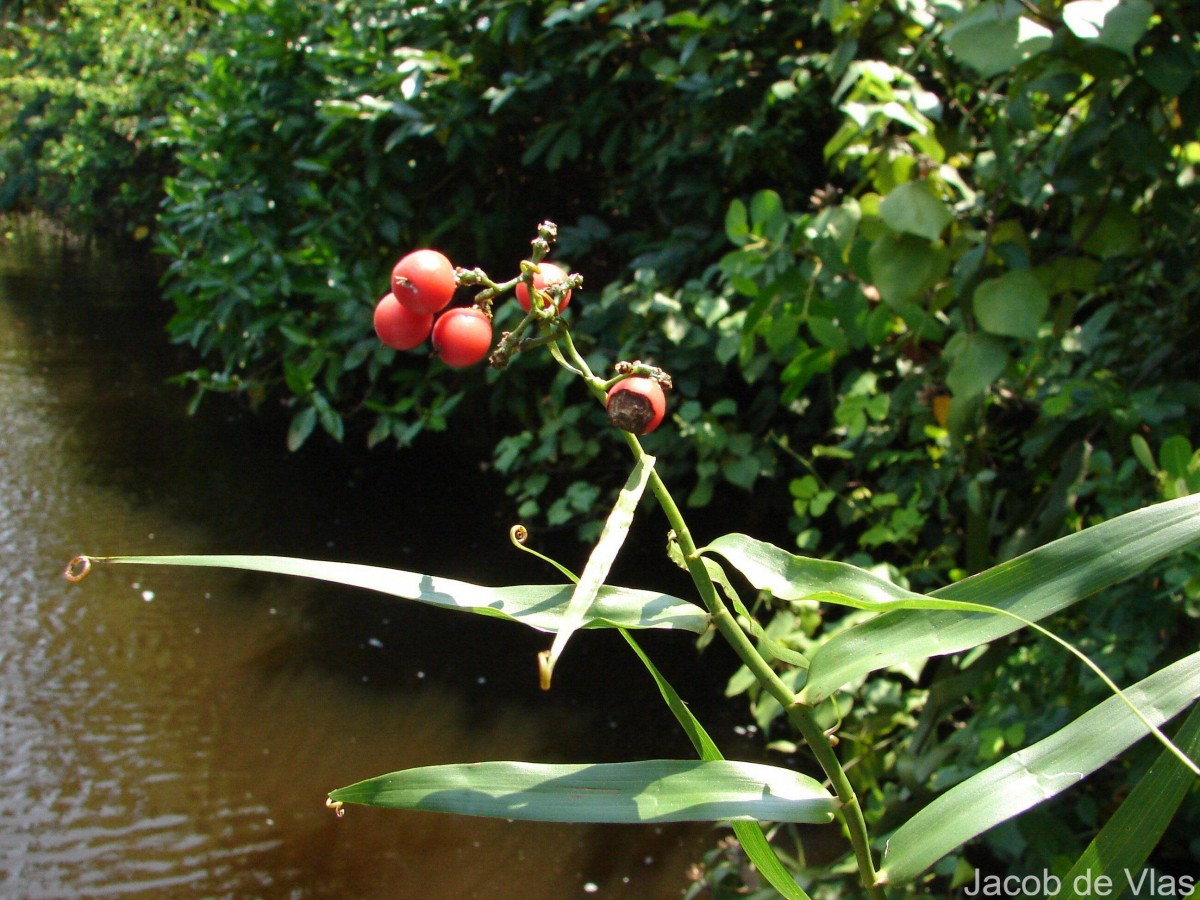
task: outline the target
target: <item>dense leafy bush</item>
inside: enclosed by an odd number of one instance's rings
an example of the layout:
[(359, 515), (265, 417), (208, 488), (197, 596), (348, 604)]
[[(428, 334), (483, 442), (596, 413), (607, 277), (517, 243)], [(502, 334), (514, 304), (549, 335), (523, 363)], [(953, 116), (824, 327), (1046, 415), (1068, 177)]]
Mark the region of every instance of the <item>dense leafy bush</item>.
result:
[(187, 4), (116, 3), (109, 0), (77, 0), (68, 4), (21, 3), (7, 15), (0, 13), (0, 210), (24, 212), (34, 210), (67, 220), (77, 230), (96, 231), (113, 240), (148, 237), (162, 194), (162, 178), (174, 166), (170, 150), (159, 142), (155, 129), (163, 124), (167, 106), (191, 73), (187, 56), (204, 15)]
[[(838, 42), (827, 70), (845, 123), (824, 147), (835, 186), (814, 197), (812, 210), (791, 215), (773, 193), (731, 206), (726, 229), (737, 249), (720, 262), (731, 305), (744, 309), (738, 360), (749, 381), (773, 380), (796, 419), (775, 425), (776, 445), (786, 450), (797, 544), (822, 555), (888, 564), (894, 576), (920, 589), (981, 568), (1114, 513), (1193, 489), (1200, 464), (1185, 436), (1200, 401), (1192, 343), (1200, 285), (1188, 263), (1198, 249), (1196, 163), (1200, 161), (1200, 44), (1183, 5), (1076, 3), (1043, 11), (1018, 3), (984, 3), (960, 13), (947, 6), (864, 11), (851, 4), (826, 4)], [(844, 713), (864, 748), (895, 739), (897, 728), (920, 710), (917, 736), (896, 741), (893, 769), (858, 773), (883, 822), (1002, 753), (1039, 738), (1091, 702), (1093, 686), (1060, 680), (1063, 662), (1056, 649), (1020, 645), (994, 647), (984, 665), (967, 657), (926, 673), (927, 694), (880, 682), (874, 700)], [(1111, 671), (1130, 677), (1194, 642), (1200, 570), (1196, 555), (1126, 588), (1098, 616), (1069, 624), (1085, 647), (1102, 651)], [(1056, 863), (1095, 820), (1099, 791), (1072, 808), (1028, 818), (989, 837), (990, 851), (1017, 868)], [(774, 635), (806, 646), (837, 631), (787, 614), (774, 620)], [(1060, 690), (1060, 703), (1033, 707), (1026, 698), (1031, 685)], [(764, 727), (780, 712), (758, 697), (755, 708)]]
[[(824, 130), (815, 94), (780, 103), (773, 90), (814, 28), (811, 22), (770, 4), (737, 5), (442, 3), (413, 12), (405, 5), (223, 1), (209, 37), (205, 76), (173, 112), (167, 138), (180, 147), (181, 172), (170, 181), (159, 241), (174, 261), (167, 288), (179, 309), (172, 333), (200, 348), (215, 364), (195, 377), (203, 388), (238, 391), (256, 402), (279, 391), (295, 405), (294, 446), (317, 425), (341, 438), (346, 410), (363, 405), (375, 417), (368, 441), (410, 442), (422, 428), (441, 429), (463, 392), (463, 382), (424, 378), (424, 362), (382, 375), (392, 356), (371, 341), (369, 313), (400, 250), (433, 243), (487, 266), (528, 252), (519, 236), (544, 216), (563, 223), (560, 254), (588, 278), (580, 323), (585, 343), (622, 341), (658, 329), (659, 320), (630, 315), (646, 305), (623, 288), (626, 261), (639, 273), (635, 291), (677, 283), (715, 261), (723, 250), (722, 209), (735, 195), (770, 184), (796, 184), (795, 197), (806, 195), (820, 167), (819, 147), (835, 121), (828, 110)], [(514, 436), (524, 427), (541, 431), (530, 454), (503, 443), (497, 463), (519, 476), (518, 501), (561, 524), (590, 508), (572, 472), (596, 456), (578, 396), (552, 397), (548, 408), (529, 408), (515, 378), (493, 400)], [(677, 345), (690, 317), (676, 314), (666, 342), (689, 393), (724, 376), (707, 372), (709, 348), (699, 332), (690, 338), (691, 355)], [(734, 468), (735, 479), (747, 485), (754, 476)]]

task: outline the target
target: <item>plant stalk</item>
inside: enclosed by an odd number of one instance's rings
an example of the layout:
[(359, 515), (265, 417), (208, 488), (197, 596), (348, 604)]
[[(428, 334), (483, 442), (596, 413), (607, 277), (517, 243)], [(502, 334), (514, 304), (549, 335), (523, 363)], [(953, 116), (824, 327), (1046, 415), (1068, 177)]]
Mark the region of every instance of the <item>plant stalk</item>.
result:
[[(860, 802), (826, 734), (813, 717), (811, 707), (802, 703), (765, 660), (722, 601), (706, 569), (681, 511), (656, 470), (650, 468), (649, 485), (675, 534), (689, 573), (718, 630), (754, 675), (762, 687), (778, 701), (813, 753), (842, 804), (839, 814), (853, 849), (863, 885), (875, 900), (885, 900), (883, 889), (877, 885), (877, 874), (870, 845), (870, 839)], [(574, 345), (568, 329), (563, 329), (560, 340), (566, 353), (598, 400), (603, 403), (605, 398), (604, 381), (593, 374)], [(636, 435), (622, 432), (636, 461), (642, 461), (645, 454)]]
[[(840, 814), (855, 855), (863, 884), (877, 900), (885, 898), (882, 888), (876, 885), (877, 877), (866, 823), (859, 800), (826, 734), (813, 717), (811, 707), (801, 703), (758, 651), (721, 599), (705, 567), (681, 511), (656, 470), (651, 470), (649, 485), (675, 534), (689, 573), (717, 628), (760, 683), (781, 705), (792, 723), (809, 746), (842, 804)], [(636, 436), (625, 432), (626, 441), (635, 457), (639, 459), (645, 454)]]

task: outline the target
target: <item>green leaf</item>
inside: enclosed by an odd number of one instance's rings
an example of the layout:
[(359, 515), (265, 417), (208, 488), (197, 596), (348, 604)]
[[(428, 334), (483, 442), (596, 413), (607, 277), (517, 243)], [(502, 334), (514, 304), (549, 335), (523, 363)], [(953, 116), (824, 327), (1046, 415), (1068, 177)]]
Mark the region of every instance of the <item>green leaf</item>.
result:
[[(1131, 512), (1058, 540), (975, 575), (930, 593), (928, 598), (978, 604), (1004, 610), (1034, 623), (1104, 588), (1134, 576), (1153, 563), (1200, 539), (1200, 495), (1192, 495)], [(806, 703), (816, 705), (845, 684), (872, 671), (905, 662), (957, 652), (994, 640), (1022, 626), (1009, 616), (950, 610), (919, 612), (892, 610), (833, 637), (811, 657), (809, 673), (801, 695)], [(918, 604), (921, 596), (848, 564), (800, 557), (743, 535), (726, 535), (709, 544), (708, 549), (722, 554), (754, 585), (784, 599), (801, 599), (825, 592), (849, 596), (865, 606), (897, 602)]]
[(934, 272), (938, 261), (938, 256), (927, 241), (912, 235), (888, 233), (873, 243), (868, 253), (868, 261), (871, 277), (885, 302), (894, 307), (916, 296), (921, 290)]
[[(1139, 781), (1063, 879), (1063, 900), (1081, 900), (1092, 893), (1076, 893), (1076, 878), (1089, 874), (1092, 880), (1106, 874), (1115, 884), (1123, 881), (1124, 873), (1141, 871), (1148, 857), (1158, 843), (1194, 782), (1194, 776), (1171, 753), (1163, 752)], [(1175, 738), (1175, 745), (1195, 760), (1200, 761), (1200, 706), (1194, 706)]]
[(760, 190), (752, 196), (749, 210), (752, 233), (776, 242), (783, 240), (787, 229), (787, 220), (781, 197), (778, 193), (772, 190)]
[(1164, 440), (1159, 452), (1159, 459), (1163, 470), (1171, 480), (1186, 479), (1188, 475), (1188, 470), (1193, 458), (1193, 452), (1189, 439), (1182, 435), (1174, 435)]
[(1099, 257), (1107, 259), (1136, 253), (1141, 249), (1140, 222), (1132, 211), (1118, 206), (1108, 210), (1095, 226), (1086, 219), (1081, 219), (1074, 229), (1077, 239), (1082, 238), (1082, 248)]
[(1016, 0), (988, 0), (978, 4), (945, 33), (944, 38), (954, 56), (975, 69), (985, 78), (1009, 70), (1050, 47), (1053, 40), (1052, 31), (1022, 15), (1022, 5)]
[[(91, 562), (138, 565), (175, 565), (248, 570), (310, 578), (363, 588), (444, 608), (491, 616), (520, 623), (541, 631), (554, 632), (561, 626), (572, 591), (570, 585), (525, 585), (496, 588), (422, 574), (367, 565), (270, 556), (227, 555), (90, 557)], [(599, 590), (595, 603), (585, 612), (583, 627), (661, 628), (703, 633), (708, 628), (708, 615), (700, 607), (669, 595), (646, 591), (606, 586)]]
[(620, 492), (599, 539), (589, 558), (579, 581), (575, 586), (549, 651), (539, 655), (542, 689), (549, 689), (554, 668), (573, 632), (583, 625), (586, 616), (595, 601), (616, 557), (626, 538), (637, 507), (653, 469), (654, 457), (641, 455)]
[(791, 770), (751, 762), (650, 760), (634, 762), (601, 764), (545, 764), (499, 761), (422, 767), (379, 776), (329, 793), (331, 801), (400, 809), (411, 809), (534, 821), (613, 823), (634, 824), (723, 820), (797, 822), (820, 825), (832, 821), (836, 801), (815, 779)]
[[(1138, 574), (1148, 566), (1200, 539), (1200, 496), (1189, 496), (1134, 511), (1055, 541), (1002, 564), (930, 593), (932, 597), (968, 601), (1004, 609), (1035, 622), (1103, 589)], [(835, 636), (814, 655), (804, 691), (808, 702), (817, 703), (846, 683), (870, 671), (911, 660), (957, 652), (998, 638), (1020, 627), (1015, 621), (995, 615), (947, 612), (913, 613), (891, 612)]]
[(952, 362), (946, 377), (946, 383), (955, 397), (964, 400), (981, 394), (1004, 373), (1008, 360), (1008, 352), (1002, 340), (990, 335), (977, 333), (962, 336), (950, 350)]
[(1082, 40), (1096, 43), (1130, 56), (1134, 46), (1147, 30), (1155, 8), (1146, 0), (1076, 0), (1065, 5), (1062, 11), (1063, 22), (1076, 36)]
[(703, 548), (703, 552), (715, 552), (726, 558), (756, 589), (768, 591), (779, 600), (794, 601), (829, 594), (839, 594), (860, 601), (865, 608), (898, 601), (920, 600), (923, 595), (910, 591), (856, 566), (845, 563), (795, 555), (769, 543), (741, 534), (734, 533), (720, 536)]
[(935, 241), (953, 218), (952, 212), (945, 202), (933, 192), (926, 182), (908, 182), (898, 186), (880, 203), (879, 213), (884, 222), (894, 231), (912, 234)]
[(751, 238), (749, 227), (748, 212), (746, 206), (740, 199), (734, 198), (727, 209), (725, 220), (725, 229), (728, 240), (736, 246), (742, 246), (750, 242)]
[(312, 406), (307, 406), (292, 417), (287, 436), (287, 446), (290, 451), (295, 452), (304, 444), (311, 435), (317, 422), (317, 410)]
[[(1146, 735), (1144, 726), (1120, 699), (1112, 696), (1054, 734), (1014, 754), (943, 793), (894, 832), (888, 842), (879, 873), (879, 884), (901, 884), (910, 882), (952, 850), (981, 833), (1065, 791)], [(1190, 705), (1200, 693), (1200, 653), (1195, 653), (1126, 689), (1127, 696), (1159, 726)]]
[(761, 461), (754, 455), (745, 455), (723, 463), (721, 469), (726, 480), (735, 485), (746, 490), (750, 491), (762, 470)]
[(1143, 436), (1139, 434), (1133, 434), (1130, 439), (1131, 447), (1135, 457), (1139, 461), (1149, 474), (1156, 475), (1159, 470), (1158, 466), (1154, 459), (1153, 454), (1147, 442)]
[(976, 317), (981, 327), (992, 334), (1009, 336), (1031, 340), (1036, 339), (1039, 326), (1049, 307), (1049, 294), (1036, 276), (1030, 270), (1015, 270), (998, 277), (981, 282), (973, 294), (973, 304)]

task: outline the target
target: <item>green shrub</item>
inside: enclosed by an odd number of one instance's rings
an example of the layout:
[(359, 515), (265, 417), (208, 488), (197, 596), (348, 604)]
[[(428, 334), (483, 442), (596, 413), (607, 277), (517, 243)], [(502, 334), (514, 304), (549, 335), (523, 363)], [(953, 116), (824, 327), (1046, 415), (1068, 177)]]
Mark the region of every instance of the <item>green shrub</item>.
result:
[[(275, 396), (294, 406), (293, 447), (317, 425), (340, 439), (349, 410), (365, 410), (372, 419), (368, 442), (410, 443), (423, 428), (441, 429), (464, 394), (461, 382), (426, 381), (422, 364), (391, 366), (392, 353), (376, 348), (370, 334), (370, 306), (386, 290), (387, 270), (403, 251), (436, 242), (454, 259), (468, 254), (485, 266), (519, 255), (528, 224), (547, 214), (563, 224), (559, 254), (590, 277), (581, 301), (580, 340), (586, 347), (632, 341), (673, 350), (687, 393), (726, 379), (710, 369), (706, 335), (696, 331), (678, 353), (692, 310), (644, 318), (637, 313), (657, 292), (713, 264), (723, 250), (721, 215), (730, 198), (765, 184), (795, 183), (802, 197), (820, 168), (819, 147), (833, 120), (822, 123), (815, 93), (782, 104), (773, 89), (814, 27), (808, 19), (769, 4), (683, 4), (440, 3), (412, 13), (406, 4), (222, 1), (206, 41), (205, 76), (174, 107), (164, 138), (179, 148), (180, 172), (170, 180), (158, 240), (172, 262), (166, 287), (177, 308), (171, 334), (200, 348), (209, 364), (192, 375), (201, 389), (234, 391), (256, 403)], [(545, 457), (518, 487), (518, 502), (557, 521), (578, 517), (575, 471), (595, 455), (586, 416), (579, 408), (537, 438)], [(582, 402), (578, 395), (556, 398), (559, 409), (533, 408), (520, 386), (524, 361), (491, 402), (510, 437)], [(732, 464), (736, 484), (755, 480), (744, 463)], [(631, 258), (635, 276), (628, 284), (623, 263)]]
[(112, 0), (77, 0), (68, 4), (29, 4), (0, 17), (0, 211), (38, 211), (68, 222), (76, 231), (99, 232), (114, 240), (145, 239), (150, 233), (162, 194), (162, 179), (173, 167), (172, 153), (155, 134), (172, 99), (193, 73), (187, 57), (205, 16), (189, 5), (148, 2), (119, 3)]

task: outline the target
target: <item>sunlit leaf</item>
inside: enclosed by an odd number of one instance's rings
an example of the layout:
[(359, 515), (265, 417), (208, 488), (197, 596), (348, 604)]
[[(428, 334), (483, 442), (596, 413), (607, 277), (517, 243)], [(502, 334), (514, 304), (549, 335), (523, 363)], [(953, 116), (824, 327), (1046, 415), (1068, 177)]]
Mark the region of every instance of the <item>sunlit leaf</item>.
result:
[[(914, 879), (948, 853), (981, 833), (1067, 790), (1147, 734), (1142, 724), (1120, 699), (1113, 697), (1104, 701), (1062, 729), (951, 788), (903, 824), (889, 838), (879, 875), (880, 884), (904, 884)], [(1126, 693), (1158, 726), (1175, 716), (1200, 696), (1200, 653), (1195, 653), (1128, 688)]]
[(571, 598), (563, 614), (550, 650), (541, 659), (541, 685), (544, 690), (550, 687), (553, 670), (572, 633), (582, 625), (606, 579), (613, 563), (628, 534), (635, 512), (653, 468), (655, 458), (641, 455), (620, 492), (599, 539), (590, 556), (578, 583), (573, 587)]
[[(1003, 609), (1034, 623), (1108, 586), (1134, 576), (1153, 563), (1200, 539), (1200, 495), (1192, 495), (1131, 512), (1058, 540), (988, 570), (930, 593), (928, 597), (968, 602)], [(1022, 626), (1008, 616), (948, 610), (918, 612), (890, 611), (833, 637), (811, 657), (808, 678), (801, 694), (807, 703), (819, 703), (843, 685), (874, 670), (904, 662), (961, 651), (1006, 635)], [(776, 596), (799, 599), (826, 590), (861, 598), (910, 599), (921, 597), (854, 567), (801, 557), (744, 536), (727, 535), (708, 545), (731, 561), (756, 586), (781, 593)]]
[(1145, 34), (1155, 7), (1147, 0), (1075, 0), (1062, 7), (1063, 23), (1081, 40), (1091, 41), (1125, 54), (1130, 54), (1138, 40)]
[(896, 187), (880, 204), (879, 213), (884, 222), (894, 231), (913, 234), (931, 240), (936, 240), (944, 229), (952, 220), (953, 216), (947, 204), (930, 189), (925, 182), (907, 182)]
[(1016, 0), (991, 0), (978, 4), (944, 33), (951, 52), (963, 62), (974, 68), (985, 78), (1011, 69), (1050, 47), (1054, 36), (1049, 29), (1022, 14), (1026, 9)]
[[(570, 585), (526, 585), (495, 588), (405, 571), (367, 565), (269, 556), (225, 555), (184, 555), (176, 556), (91, 557), (91, 562), (142, 565), (177, 565), (251, 570), (317, 579), (367, 589), (436, 606), (511, 620), (545, 632), (555, 632), (560, 626), (573, 590)], [(702, 633), (708, 626), (708, 614), (700, 607), (669, 595), (648, 591), (604, 586), (582, 619), (585, 627), (663, 628)]]
[(724, 761), (653, 760), (610, 764), (545, 764), (499, 761), (424, 767), (382, 775), (329, 793), (330, 801), (400, 809), (412, 809), (536, 821), (614, 823), (649, 823), (726, 820), (825, 823), (832, 822), (836, 801), (815, 779), (791, 770), (755, 763)]

